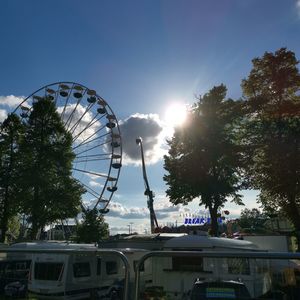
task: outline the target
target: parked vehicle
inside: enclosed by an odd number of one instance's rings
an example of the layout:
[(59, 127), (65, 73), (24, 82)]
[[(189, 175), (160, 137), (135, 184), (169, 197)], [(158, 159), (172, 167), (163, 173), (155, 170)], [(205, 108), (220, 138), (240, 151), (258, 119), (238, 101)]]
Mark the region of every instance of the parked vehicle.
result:
[[(156, 286), (161, 286), (171, 299), (181, 299), (182, 296), (187, 294), (192, 289), (195, 278), (200, 278), (201, 281), (208, 282), (231, 281), (238, 281), (242, 282), (250, 293), (251, 297), (256, 298), (265, 294), (271, 289), (271, 277), (267, 267), (262, 266), (262, 262), (258, 260), (238, 257), (230, 258), (215, 258), (197, 257), (188, 256), (177, 256), (153, 258), (152, 275), (152, 280), (151, 285)], [(207, 251), (237, 252), (250, 251), (258, 251), (257, 247), (250, 242), (231, 239), (194, 235), (185, 236), (171, 239), (165, 243), (164, 250)]]
[[(100, 254), (95, 252), (98, 248), (92, 245), (70, 244), (68, 245), (61, 245), (61, 249), (68, 250), (76, 249), (85, 251), (79, 254), (72, 252), (65, 254), (50, 253), (50, 251), (46, 253), (36, 253), (32, 255), (32, 261), (28, 284), (28, 291), (34, 297), (40, 299), (88, 299), (94, 297), (101, 299), (122, 299), (124, 288), (125, 269), (121, 258), (113, 254)], [(127, 256), (130, 267), (130, 274), (134, 274), (134, 264), (146, 251), (138, 249), (117, 249)], [(130, 283), (133, 287), (134, 281), (134, 275)]]
[[(31, 255), (23, 253), (1, 253), (0, 268), (0, 294), (6, 293), (9, 290), (17, 290), (11, 287), (18, 282), (24, 286), (22, 293), (27, 290), (27, 283), (28, 277), (31, 261)], [(2, 249), (15, 249), (24, 248), (24, 245), (21, 246), (17, 244), (15, 244), (9, 247), (5, 247)]]
[(227, 281), (205, 282), (200, 280), (196, 280), (192, 288), (190, 300), (197, 300), (201, 299), (206, 300), (211, 300), (215, 299), (220, 300), (226, 300), (237, 299), (242, 300), (251, 299), (251, 296), (244, 283), (239, 282), (235, 281)]
[(6, 297), (7, 296), (14, 298), (25, 298), (27, 294), (27, 280), (22, 280), (20, 281), (12, 282), (6, 285), (4, 289), (4, 293)]

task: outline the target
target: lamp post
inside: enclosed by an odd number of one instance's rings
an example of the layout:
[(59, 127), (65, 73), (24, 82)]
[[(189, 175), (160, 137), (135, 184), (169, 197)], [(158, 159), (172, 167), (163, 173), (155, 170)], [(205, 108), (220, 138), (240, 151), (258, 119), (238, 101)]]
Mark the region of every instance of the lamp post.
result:
[(148, 208), (150, 212), (150, 221), (151, 233), (154, 233), (156, 227), (158, 227), (158, 224), (154, 210), (153, 204), (154, 200), (154, 195), (153, 191), (150, 190), (149, 182), (148, 182), (146, 170), (145, 165), (144, 153), (143, 148), (142, 138), (140, 137), (136, 139), (137, 146), (138, 145), (139, 145), (141, 150), (142, 166), (143, 177), (145, 186), (145, 191), (144, 193), (147, 197), (148, 198), (147, 203)]

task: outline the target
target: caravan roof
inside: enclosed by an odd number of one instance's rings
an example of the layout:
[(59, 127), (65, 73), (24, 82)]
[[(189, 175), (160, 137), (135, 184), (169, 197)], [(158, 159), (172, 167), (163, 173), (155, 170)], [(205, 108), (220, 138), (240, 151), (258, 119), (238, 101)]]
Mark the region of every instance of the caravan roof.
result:
[(257, 246), (251, 242), (247, 241), (230, 239), (228, 238), (223, 238), (213, 237), (194, 235), (189, 235), (185, 236), (171, 239), (165, 242), (164, 248), (181, 249), (185, 249), (216, 248), (223, 248), (251, 250), (257, 249)]
[(138, 234), (127, 236), (122, 239), (127, 240), (162, 240), (166, 240), (171, 238), (175, 238), (187, 235), (186, 233), (156, 233), (154, 234)]
[(25, 242), (13, 244), (9, 247), (12, 249), (26, 249), (30, 250), (41, 249), (75, 249), (79, 250), (88, 249), (93, 249), (94, 251), (98, 247), (93, 244), (74, 244), (66, 242), (57, 242), (43, 241), (39, 241), (37, 242)]

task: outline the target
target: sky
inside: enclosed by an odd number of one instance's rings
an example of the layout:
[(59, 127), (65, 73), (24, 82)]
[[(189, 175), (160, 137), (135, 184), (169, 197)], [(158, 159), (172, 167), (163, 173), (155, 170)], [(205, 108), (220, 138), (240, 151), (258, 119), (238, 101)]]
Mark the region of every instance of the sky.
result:
[[(288, 47), (300, 60), (300, 1), (292, 0), (184, 0), (136, 0), (118, 1), (92, 0), (88, 1), (66, 0), (25, 1), (5, 0), (1, 2), (0, 17), (0, 122), (22, 100), (43, 86), (56, 82), (65, 81), (76, 82), (96, 91), (110, 106), (118, 119), (122, 136), (123, 164), (118, 184), (118, 189), (110, 203), (110, 212), (105, 216), (112, 234), (133, 231), (142, 232), (149, 231), (150, 224), (142, 176), (140, 150), (134, 140), (140, 135), (143, 139), (150, 187), (156, 194), (154, 206), (160, 225), (171, 224), (181, 225), (185, 215), (205, 214), (204, 207), (199, 207), (197, 199), (187, 206), (172, 206), (165, 194), (166, 186), (163, 180), (163, 155), (167, 152), (166, 139), (172, 135), (172, 118), (167, 119), (166, 114), (174, 103), (188, 106), (196, 102), (196, 96), (202, 95), (214, 86), (224, 83), (228, 89), (227, 96), (236, 99), (242, 97), (240, 83), (250, 72), (252, 59), (263, 55), (265, 51), (273, 52), (282, 47)], [(255, 191), (244, 191), (244, 202), (247, 208), (257, 207)], [(236, 217), (243, 208), (228, 202), (224, 209), (228, 209), (232, 218)], [(94, 183), (94, 188), (102, 187)]]

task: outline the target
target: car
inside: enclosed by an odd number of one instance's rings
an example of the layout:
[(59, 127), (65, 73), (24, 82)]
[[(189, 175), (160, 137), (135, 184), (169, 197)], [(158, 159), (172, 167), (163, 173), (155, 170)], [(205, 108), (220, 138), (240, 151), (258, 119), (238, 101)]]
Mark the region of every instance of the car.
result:
[(4, 291), (5, 296), (7, 296), (15, 298), (24, 298), (27, 294), (27, 286), (26, 282), (19, 281), (15, 281), (10, 283), (5, 286)]
[(194, 284), (192, 289), (191, 294), (190, 300), (195, 300), (204, 299), (211, 300), (215, 299), (218, 300), (247, 299), (251, 299), (250, 293), (244, 284), (240, 282), (236, 281), (215, 281), (211, 282), (207, 281), (202, 281), (197, 279)]

